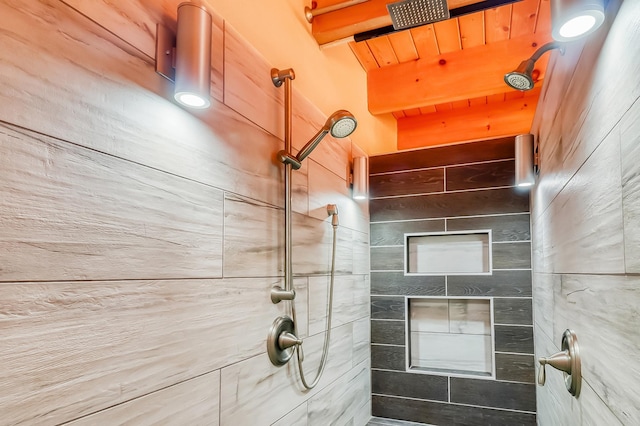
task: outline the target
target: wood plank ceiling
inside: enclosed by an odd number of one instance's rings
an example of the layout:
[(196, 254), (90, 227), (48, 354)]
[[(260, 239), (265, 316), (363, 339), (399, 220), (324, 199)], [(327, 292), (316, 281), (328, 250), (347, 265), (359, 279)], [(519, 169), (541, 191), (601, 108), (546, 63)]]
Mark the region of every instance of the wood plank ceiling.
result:
[[(546, 53), (537, 63), (533, 74), (536, 85), (533, 90), (525, 92), (512, 89), (503, 82), (504, 74), (515, 69), (521, 61), (528, 59), (540, 46), (551, 41), (550, 0), (524, 0), (509, 4), (402, 31), (393, 32), (361, 41), (349, 41), (351, 49), (367, 73), (369, 110), (373, 114), (394, 114), (398, 124), (398, 150), (509, 136), (529, 132), (549, 57)], [(392, 25), (385, 6), (393, 0), (360, 0), (348, 2), (357, 4), (317, 16), (313, 19), (312, 32), (319, 44), (331, 43), (358, 33)], [(479, 0), (448, 0), (450, 10), (475, 3)], [(345, 0), (319, 0), (313, 4), (319, 9), (341, 3)]]

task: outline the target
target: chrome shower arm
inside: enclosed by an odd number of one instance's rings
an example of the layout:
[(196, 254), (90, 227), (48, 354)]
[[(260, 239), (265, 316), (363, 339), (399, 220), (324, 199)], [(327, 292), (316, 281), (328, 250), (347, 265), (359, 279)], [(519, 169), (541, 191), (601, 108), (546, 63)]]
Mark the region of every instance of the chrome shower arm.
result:
[(559, 48), (562, 54), (564, 53), (564, 44), (556, 42), (551, 42), (544, 45), (537, 49), (531, 57), (526, 60), (522, 61), (516, 70), (516, 72), (524, 73), (530, 75), (533, 71), (535, 64), (541, 57), (545, 53), (550, 50), (554, 49)]
[(561, 43), (555, 42), (551, 42), (542, 46), (537, 50), (534, 53), (530, 58), (533, 62), (536, 62), (542, 55), (548, 51), (556, 48), (560, 48), (562, 53), (564, 53), (564, 45)]

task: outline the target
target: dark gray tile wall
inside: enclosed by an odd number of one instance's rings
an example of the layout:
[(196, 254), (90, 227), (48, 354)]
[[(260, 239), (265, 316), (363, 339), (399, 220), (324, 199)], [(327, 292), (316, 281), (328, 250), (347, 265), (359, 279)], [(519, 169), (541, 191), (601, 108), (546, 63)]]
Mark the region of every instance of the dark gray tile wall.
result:
[[(371, 224), (370, 231), (371, 245), (375, 246), (396, 245), (401, 245), (404, 243), (403, 238), (404, 233), (433, 232), (445, 231), (445, 219), (431, 219), (429, 220), (422, 220), (406, 222), (395, 222), (376, 224)], [(485, 229), (483, 228), (475, 228), (478, 229)]]
[(399, 372), (374, 370), (372, 373), (372, 391), (375, 394), (392, 395), (414, 398), (442, 401), (448, 401), (448, 378), (444, 376), (432, 376)]
[(374, 409), (373, 416), (406, 420), (434, 425), (459, 426), (536, 426), (536, 417), (534, 413), (495, 409), (463, 405), (457, 405), (434, 401), (392, 397), (373, 394), (372, 405)]
[(448, 167), (446, 175), (446, 191), (457, 191), (469, 189), (475, 189), (483, 187), (492, 187), (511, 186), (513, 182), (515, 163), (513, 159), (499, 161), (478, 163), (470, 165)]
[(403, 271), (371, 271), (371, 295), (411, 295), (434, 296), (441, 296), (445, 295), (445, 277), (427, 276), (404, 276)]
[(391, 345), (399, 345), (401, 346), (405, 344), (405, 322), (397, 320), (380, 320), (376, 321), (372, 321), (371, 328), (371, 343)]
[(529, 211), (529, 198), (527, 194), (511, 188), (496, 188), (480, 189), (468, 191), (405, 196), (401, 197), (372, 199), (370, 203), (370, 218), (372, 222), (383, 221), (399, 221), (403, 220), (437, 218), (477, 215), (498, 215), (506, 213), (524, 213)]
[(532, 299), (506, 298), (494, 299), (494, 320), (496, 324), (507, 324), (530, 325), (532, 324)]
[[(375, 157), (371, 158), (371, 271), (372, 408), (373, 416), (437, 425), (536, 425), (536, 416), (533, 346), (531, 248), (529, 194), (513, 188), (513, 138), (482, 142)], [(443, 296), (494, 297), (494, 327), (496, 379), (481, 379), (406, 372), (405, 333), (405, 296)], [(404, 233), (472, 230), (492, 229), (493, 274), (489, 276), (404, 276)]]
[(448, 231), (468, 230), (481, 229), (492, 229), (492, 237), (494, 242), (517, 241), (530, 241), (530, 219), (528, 214), (518, 214), (505, 216), (503, 215), (465, 218), (451, 218), (446, 220), (447, 224)]
[(371, 304), (371, 317), (380, 320), (384, 319), (399, 320), (405, 320), (405, 298), (401, 296), (378, 296), (372, 299)]
[(531, 270), (516, 270), (510, 271), (506, 271), (493, 271), (492, 276), (449, 276), (447, 280), (448, 295), (455, 296), (482, 296), (505, 297), (532, 297), (531, 276)]
[(410, 194), (414, 187), (419, 187), (423, 189), (425, 193), (436, 192), (442, 192), (444, 189), (444, 169), (441, 168), (407, 172), (400, 172), (388, 174), (375, 175), (371, 177), (370, 185), (371, 183), (370, 196), (374, 197), (394, 196)]
[(377, 344), (372, 346), (372, 360), (371, 358), (372, 369), (389, 370), (405, 371), (405, 366), (406, 364), (404, 346), (390, 346)]
[(494, 328), (495, 330), (495, 347), (498, 352), (519, 353), (534, 354), (533, 335), (533, 327), (521, 327), (496, 325)]
[(497, 366), (496, 376), (498, 380), (526, 383), (535, 383), (535, 368), (534, 370), (535, 359), (533, 355), (514, 354), (496, 353), (496, 368)]

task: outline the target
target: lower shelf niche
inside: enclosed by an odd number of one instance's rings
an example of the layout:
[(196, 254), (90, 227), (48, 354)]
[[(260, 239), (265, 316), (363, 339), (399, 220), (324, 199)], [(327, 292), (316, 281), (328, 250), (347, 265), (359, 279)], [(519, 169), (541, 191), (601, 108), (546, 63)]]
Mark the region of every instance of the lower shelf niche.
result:
[(435, 374), (495, 378), (493, 326), (493, 300), (489, 298), (416, 297), (408, 297), (406, 302), (407, 316), (407, 359), (408, 371)]

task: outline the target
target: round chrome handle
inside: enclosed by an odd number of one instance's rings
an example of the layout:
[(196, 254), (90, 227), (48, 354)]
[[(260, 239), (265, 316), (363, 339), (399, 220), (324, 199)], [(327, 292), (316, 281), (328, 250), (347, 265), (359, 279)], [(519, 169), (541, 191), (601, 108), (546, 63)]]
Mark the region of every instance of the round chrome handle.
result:
[(581, 364), (578, 344), (576, 334), (571, 330), (567, 329), (563, 334), (562, 343), (562, 351), (552, 355), (546, 358), (542, 357), (538, 359), (539, 365), (538, 384), (542, 386), (546, 383), (546, 376), (545, 367), (547, 364), (563, 372), (565, 384), (568, 391), (573, 395), (579, 397), (581, 386)]
[(294, 324), (292, 319), (287, 316), (282, 316), (275, 319), (269, 331), (267, 342), (267, 350), (269, 358), (274, 365), (279, 366), (286, 364), (293, 355), (296, 347), (302, 344), (302, 340), (297, 338), (294, 334)]

